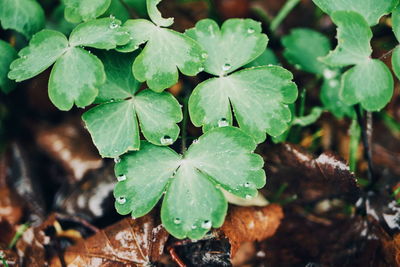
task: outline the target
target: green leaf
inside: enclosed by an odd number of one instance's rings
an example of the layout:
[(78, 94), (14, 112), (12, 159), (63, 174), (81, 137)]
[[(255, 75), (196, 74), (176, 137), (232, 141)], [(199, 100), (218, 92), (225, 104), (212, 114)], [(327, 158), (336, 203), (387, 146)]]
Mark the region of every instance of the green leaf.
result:
[(105, 13), (109, 6), (110, 6), (111, 0), (64, 0), (65, 6), (66, 6), (65, 11), (65, 18), (70, 22), (74, 23), (78, 23), (82, 21), (88, 21), (96, 18)]
[(330, 52), (327, 56), (321, 59), (325, 63), (331, 66), (340, 67), (356, 64), (363, 64), (368, 61), (372, 52), (372, 49), (370, 45), (370, 41), (372, 37), (372, 33), (367, 23), (363, 17), (357, 13), (352, 11), (337, 11), (332, 14), (332, 20), (338, 27), (337, 33), (338, 45), (335, 50)]
[(160, 0), (146, 0), (148, 14), (150, 18), (157, 26), (164, 27), (168, 27), (172, 25), (174, 21), (174, 19), (172, 18), (168, 18), (166, 19), (162, 18), (161, 14), (157, 8), (157, 5), (162, 1)]
[(92, 20), (78, 25), (72, 32), (69, 39), (70, 45), (75, 46), (80, 46), (91, 47), (99, 49), (114, 49), (119, 45), (123, 45), (128, 43), (130, 37), (128, 33), (121, 26), (120, 28), (121, 22), (114, 18), (102, 18), (100, 19)]
[(148, 87), (156, 92), (160, 92), (176, 83), (178, 79), (178, 68), (184, 75), (193, 76), (202, 71), (202, 66), (204, 59), (202, 55), (204, 52), (198, 44), (190, 38), (182, 34), (172, 30), (158, 27), (149, 21), (141, 19), (137, 20), (129, 20), (125, 23), (123, 28), (130, 33), (131, 39), (129, 43), (125, 46), (120, 48), (119, 51), (128, 52), (138, 49), (139, 45), (147, 42), (146, 46), (140, 54), (135, 60), (133, 66), (133, 71), (135, 78), (141, 82), (147, 82)]
[(4, 92), (4, 93), (8, 93), (11, 91), (15, 88), (15, 84), (13, 81), (9, 80), (7, 76), (11, 62), (17, 57), (17, 54), (14, 48), (8, 43), (2, 40), (0, 40), (0, 90)]
[(277, 136), (281, 134), (286, 130), (291, 119), (291, 113), (287, 104), (293, 103), (297, 97), (297, 86), (291, 81), (293, 77), (290, 72), (281, 67), (275, 66), (265, 66), (241, 70), (226, 77), (213, 78), (199, 84), (194, 90), (189, 100), (189, 111), (192, 122), (196, 126), (203, 126), (203, 131), (207, 131), (212, 128), (227, 125), (232, 125), (232, 114), (230, 105), (232, 105), (236, 119), (241, 129), (250, 135), (254, 137), (257, 143), (264, 141), (266, 137), (265, 132), (273, 136)]
[(330, 42), (328, 38), (322, 34), (313, 30), (303, 28), (299, 28), (291, 31), (291, 33), (282, 39), (282, 43), (285, 48), (284, 53), (285, 58), (299, 69), (308, 72), (322, 75), (327, 67), (318, 60), (319, 56), (320, 57), (326, 56), (329, 52), (331, 48)]
[(65, 36), (58, 32), (51, 30), (42, 30), (34, 35), (30, 41), (29, 46), (22, 49), (18, 54), (20, 58), (16, 59), (10, 66), (11, 70), (8, 75), (9, 78), (17, 81), (18, 82), (32, 78), (45, 70), (53, 64), (68, 48), (68, 42)]
[(212, 227), (220, 227), (223, 223), (227, 208), (227, 202), (223, 196), (220, 187), (242, 198), (250, 198), (257, 195), (257, 189), (265, 185), (265, 174), (263, 170), (263, 161), (260, 156), (252, 153), (256, 146), (255, 142), (238, 128), (230, 127), (221, 127), (207, 132), (191, 145), (182, 157), (169, 148), (156, 146), (143, 142), (139, 151), (126, 154), (121, 157), (121, 161), (116, 164), (115, 171), (119, 181), (115, 187), (116, 207), (119, 213), (124, 214), (131, 213), (133, 217), (142, 216), (150, 211), (161, 198), (164, 191), (166, 192), (161, 211), (162, 224), (173, 235), (178, 238), (185, 238), (198, 239), (205, 235)]
[(334, 116), (338, 118), (342, 118), (345, 116), (352, 117), (354, 110), (352, 107), (344, 103), (340, 96), (341, 83), (340, 82), (340, 77), (335, 77), (331, 79), (324, 79), (321, 89), (320, 97), (323, 104), (325, 108), (329, 110)]
[(318, 120), (321, 115), (323, 111), (323, 109), (319, 107), (314, 107), (308, 115), (297, 117), (294, 118), (292, 122), (292, 125), (298, 125), (304, 127), (310, 125), (314, 123)]
[(400, 42), (400, 6), (399, 6), (393, 11), (392, 16), (392, 29), (394, 33), (396, 36), (397, 40), (399, 40)]
[(134, 78), (131, 71), (131, 63), (136, 54), (120, 54), (113, 52), (100, 53), (100, 57), (103, 61), (107, 78), (106, 82), (100, 86), (99, 96), (96, 102), (108, 102), (91, 109), (84, 114), (83, 118), (96, 146), (103, 157), (116, 157), (130, 150), (138, 150), (140, 147), (140, 137), (138, 123), (139, 119), (141, 130), (145, 138), (152, 143), (158, 145), (169, 145), (176, 140), (179, 134), (179, 127), (175, 124), (182, 120), (182, 113), (178, 101), (168, 92), (156, 93), (150, 90), (144, 90), (138, 93), (137, 92), (141, 84)]
[(264, 52), (258, 57), (256, 59), (249, 63), (244, 66), (246, 68), (263, 66), (272, 65), (279, 65), (279, 61), (278, 59), (272, 50), (268, 48), (266, 48)]
[(59, 6), (54, 9), (46, 23), (46, 28), (58, 31), (66, 35), (67, 36), (69, 36), (72, 31), (76, 26), (76, 24), (67, 21), (64, 16), (64, 12), (65, 8), (64, 4), (60, 4)]
[(104, 16), (108, 16), (115, 17), (123, 22), (124, 22), (130, 18), (130, 14), (126, 6), (124, 5), (123, 0), (111, 0), (111, 2), (110, 6), (106, 12), (105, 12)]
[(138, 15), (140, 16), (138, 17), (146, 17), (147, 15), (147, 11), (146, 0), (123, 0), (129, 7), (133, 8)]
[(106, 77), (102, 63), (98, 58), (81, 48), (75, 47), (71, 47), (57, 60), (50, 75), (49, 84), (49, 96), (54, 105), (61, 110), (70, 110), (75, 103), (79, 107), (84, 107), (92, 103), (95, 99), (98, 93), (98, 86), (104, 83)]
[(363, 64), (357, 65), (346, 72), (342, 77), (341, 99), (348, 105), (353, 105), (359, 103), (361, 104), (363, 108), (369, 111), (377, 111), (383, 108), (390, 100), (393, 94), (394, 81), (391, 73), (387, 66), (379, 60), (371, 59)]
[(397, 46), (393, 52), (392, 55), (392, 67), (394, 72), (398, 79), (400, 79), (400, 46)]
[(1, 25), (3, 29), (12, 29), (17, 31), (21, 33), (29, 40), (33, 34), (44, 28), (45, 23), (45, 15), (42, 7), (38, 4), (36, 0), (0, 0), (0, 19)]
[(360, 13), (368, 23), (371, 27), (376, 24), (380, 21), (379, 20), (383, 15), (388, 14), (397, 6), (399, 0), (343, 0), (313, 0), (314, 3), (325, 12), (331, 15), (336, 11), (354, 11)]
[(216, 22), (210, 19), (204, 19), (196, 23), (195, 28), (187, 30), (185, 34), (190, 37), (199, 42), (208, 55), (204, 68), (206, 72), (218, 76), (223, 76), (232, 72), (252, 61), (259, 56), (265, 51), (268, 41), (268, 37), (261, 33), (261, 24), (251, 19), (230, 19), (224, 22), (220, 30)]

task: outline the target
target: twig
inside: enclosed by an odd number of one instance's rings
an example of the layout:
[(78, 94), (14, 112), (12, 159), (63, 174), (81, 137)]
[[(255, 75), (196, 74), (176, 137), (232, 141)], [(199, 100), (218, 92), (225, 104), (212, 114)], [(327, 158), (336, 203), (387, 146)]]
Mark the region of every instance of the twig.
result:
[(384, 54), (380, 57), (379, 56), (379, 60), (385, 59), (387, 57), (391, 54), (392, 54), (394, 50), (395, 50), (397, 46), (393, 48)]
[(278, 14), (272, 21), (270, 26), (270, 30), (273, 32), (277, 29), (282, 22), (292, 10), (300, 1), (301, 0), (287, 0), (287, 1)]

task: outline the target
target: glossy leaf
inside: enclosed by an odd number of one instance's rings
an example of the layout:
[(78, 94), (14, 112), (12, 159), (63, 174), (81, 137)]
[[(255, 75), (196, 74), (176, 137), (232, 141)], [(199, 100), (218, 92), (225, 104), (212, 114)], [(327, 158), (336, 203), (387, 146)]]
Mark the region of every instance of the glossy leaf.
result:
[(162, 1), (160, 0), (146, 0), (148, 14), (151, 20), (158, 26), (164, 27), (168, 27), (172, 25), (174, 21), (174, 19), (172, 18), (166, 18), (168, 19), (162, 18), (160, 11), (157, 9), (157, 5)]
[(9, 80), (7, 76), (11, 62), (17, 57), (17, 54), (14, 48), (8, 43), (4, 41), (0, 40), (0, 90), (4, 92), (4, 93), (8, 93), (15, 88), (15, 84), (13, 81)]
[(287, 104), (293, 103), (297, 97), (297, 86), (291, 81), (293, 77), (290, 72), (281, 67), (275, 66), (266, 66), (247, 69), (234, 73), (226, 77), (212, 78), (201, 83), (194, 90), (189, 100), (189, 111), (192, 122), (196, 126), (203, 126), (204, 131), (220, 126), (227, 125), (232, 125), (232, 117), (231, 104), (240, 128), (250, 135), (254, 137), (257, 143), (264, 141), (267, 133), (273, 136), (277, 136), (281, 134), (286, 130), (291, 119), (291, 113)]
[(109, 6), (110, 6), (111, 0), (64, 0), (65, 7), (65, 18), (70, 22), (74, 23), (78, 23), (82, 21), (86, 21), (94, 19), (105, 13)]
[(120, 21), (114, 18), (103, 18), (89, 21), (85, 23), (79, 24), (72, 32), (70, 36), (70, 44), (73, 46), (80, 46), (91, 47), (99, 49), (113, 49), (120, 45), (125, 45), (129, 40), (129, 34), (125, 30), (120, 27), (121, 23)]
[(361, 104), (363, 108), (369, 111), (377, 111), (383, 108), (390, 100), (393, 94), (394, 81), (391, 72), (385, 64), (378, 60), (372, 59), (363, 64), (357, 65), (346, 72), (342, 77), (341, 99), (348, 105), (353, 105), (357, 103)]
[(61, 110), (70, 110), (75, 103), (79, 107), (84, 107), (92, 103), (95, 99), (98, 93), (98, 86), (105, 82), (105, 78), (104, 67), (98, 58), (81, 48), (76, 47), (72, 47), (58, 59), (54, 66), (50, 75), (49, 84), (49, 96), (54, 105)]
[(331, 16), (334, 23), (338, 26), (337, 33), (338, 44), (335, 50), (331, 51), (327, 56), (321, 59), (325, 63), (332, 66), (339, 67), (357, 64), (363, 64), (369, 59), (372, 52), (370, 41), (372, 37), (372, 33), (367, 23), (363, 17), (357, 13), (352, 11), (337, 11)]
[(221, 127), (206, 133), (190, 146), (187, 152), (182, 156), (168, 148), (156, 146), (143, 142), (140, 151), (126, 154), (116, 166), (115, 171), (119, 181), (114, 192), (116, 199), (116, 209), (122, 214), (130, 213), (135, 217), (141, 216), (149, 212), (157, 203), (166, 190), (166, 194), (162, 205), (161, 214), (164, 227), (175, 237), (184, 238), (199, 239), (213, 227), (220, 227), (226, 214), (227, 204), (219, 186), (240, 197), (254, 197), (257, 193), (257, 189), (265, 185), (265, 174), (262, 169), (263, 161), (261, 157), (252, 153), (256, 146), (253, 140), (239, 129), (231, 127)]
[(156, 145), (169, 145), (177, 139), (179, 132), (179, 127), (175, 124), (182, 120), (182, 113), (178, 101), (168, 92), (156, 93), (147, 89), (137, 93), (140, 86), (139, 82), (135, 80), (131, 72), (131, 63), (135, 55), (128, 54), (112, 53), (108, 52), (106, 53), (101, 53), (100, 57), (103, 61), (107, 77), (106, 82), (100, 86), (99, 96), (97, 102), (102, 104), (88, 111), (83, 115), (83, 119), (100, 153), (104, 157), (116, 157), (130, 150), (138, 150), (140, 147), (140, 138), (138, 122), (140, 122), (140, 127), (143, 134), (147, 140)]
[(124, 24), (124, 29), (130, 33), (131, 39), (128, 44), (119, 48), (119, 51), (128, 52), (138, 49), (139, 45), (147, 42), (146, 46), (140, 54), (135, 60), (133, 66), (133, 71), (135, 78), (141, 82), (147, 82), (148, 87), (156, 92), (160, 92), (173, 85), (178, 81), (178, 68), (184, 75), (193, 76), (202, 71), (202, 67), (204, 59), (202, 55), (204, 52), (198, 44), (190, 38), (182, 34), (172, 30), (158, 27), (149, 21), (141, 19), (129, 20)]
[(10, 29), (15, 30), (23, 34), (26, 38), (30, 39), (33, 34), (44, 28), (45, 24), (45, 16), (44, 12), (42, 8), (36, 0), (0, 0), (0, 17), (1, 27), (4, 29)]
[(42, 72), (53, 64), (68, 48), (68, 41), (64, 35), (56, 31), (50, 30), (42, 30), (33, 36), (28, 47), (23, 48), (18, 54), (19, 58), (14, 61), (10, 66), (11, 70), (8, 75), (9, 78), (17, 81), (18, 82), (32, 78)]
[(388, 14), (395, 8), (399, 1), (400, 0), (350, 0), (352, 1), (344, 0), (313, 0), (313, 2), (325, 12), (331, 15), (336, 11), (354, 11), (359, 13), (363, 16), (370, 26), (377, 24), (379, 20), (383, 15)]
[(310, 73), (318, 74), (322, 75), (327, 67), (318, 60), (319, 56), (320, 57), (326, 56), (330, 51), (331, 47), (329, 39), (322, 34), (313, 30), (302, 28), (299, 28), (292, 30), (290, 34), (282, 38), (282, 43), (285, 48), (284, 53), (285, 58), (292, 64), (297, 68)]
[(252, 61), (259, 56), (265, 51), (268, 41), (268, 37), (261, 33), (261, 24), (251, 19), (230, 19), (224, 22), (220, 30), (217, 23), (210, 19), (204, 19), (196, 23), (195, 28), (187, 30), (185, 34), (200, 43), (204, 50), (207, 52), (208, 56), (204, 64), (204, 70), (209, 73), (218, 76), (223, 76), (232, 72)]

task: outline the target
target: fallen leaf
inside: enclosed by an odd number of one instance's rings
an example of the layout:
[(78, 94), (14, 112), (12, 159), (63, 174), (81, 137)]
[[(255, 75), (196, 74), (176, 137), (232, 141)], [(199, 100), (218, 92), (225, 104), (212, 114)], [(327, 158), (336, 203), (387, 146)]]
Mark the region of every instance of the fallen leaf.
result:
[[(64, 259), (67, 266), (85, 266), (89, 267), (100, 266), (147, 266), (152, 262), (157, 260), (163, 253), (165, 243), (168, 238), (168, 234), (162, 226), (155, 220), (153, 215), (151, 214), (137, 219), (126, 218), (108, 227), (94, 235), (68, 248), (64, 254)], [(54, 257), (51, 266), (61, 266), (59, 259)]]
[(385, 257), (389, 263), (390, 264), (393, 266), (400, 266), (400, 234), (398, 234), (394, 236), (392, 240), (387, 240), (383, 241), (383, 245), (385, 256)]

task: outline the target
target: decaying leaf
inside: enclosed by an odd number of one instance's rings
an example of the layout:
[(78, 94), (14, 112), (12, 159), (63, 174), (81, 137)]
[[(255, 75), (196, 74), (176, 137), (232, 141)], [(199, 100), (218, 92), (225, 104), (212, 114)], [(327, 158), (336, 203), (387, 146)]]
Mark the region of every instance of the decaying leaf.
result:
[(383, 241), (383, 245), (384, 249), (385, 257), (390, 264), (392, 264), (392, 266), (400, 266), (400, 234), (398, 234), (393, 237), (393, 240), (385, 241)]
[[(126, 218), (117, 223), (110, 226), (90, 237), (80, 242), (73, 246), (68, 248), (64, 255), (65, 263), (69, 266), (85, 266), (89, 267), (100, 266), (147, 266), (152, 262), (157, 260), (163, 252), (165, 243), (169, 235), (162, 226), (156, 221), (152, 215), (148, 215), (137, 219)], [(52, 266), (62, 266), (58, 259), (54, 258), (52, 262)]]
[(220, 231), (228, 238), (231, 245), (231, 253), (232, 258), (242, 243), (250, 241), (260, 241), (268, 238), (274, 235), (279, 226), (284, 215), (281, 206), (276, 204), (272, 204), (265, 207), (232, 207)]

